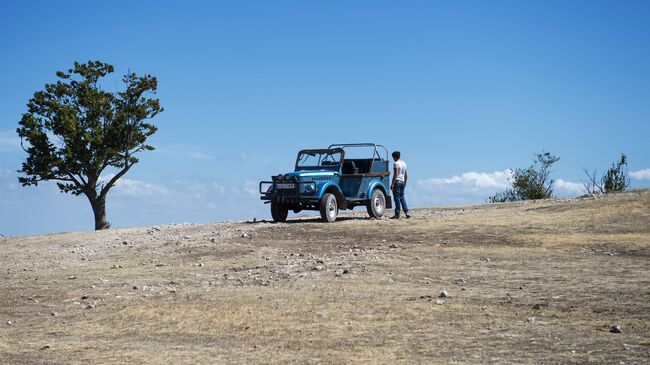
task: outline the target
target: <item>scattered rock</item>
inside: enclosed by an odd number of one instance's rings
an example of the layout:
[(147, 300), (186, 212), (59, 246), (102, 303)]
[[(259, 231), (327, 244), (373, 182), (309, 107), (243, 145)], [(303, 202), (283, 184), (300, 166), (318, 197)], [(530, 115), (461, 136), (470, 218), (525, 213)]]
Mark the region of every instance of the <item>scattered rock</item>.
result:
[(391, 248), (397, 248), (399, 247), (395, 244), (392, 244), (388, 247)]
[(124, 245), (128, 245), (130, 242), (126, 240), (125, 240), (121, 243)]
[(614, 325), (610, 328), (609, 332), (612, 333), (622, 333), (622, 330), (620, 325)]
[(466, 280), (462, 278), (458, 278), (455, 282), (457, 284), (462, 284), (466, 283)]
[(9, 320), (11, 321), (7, 321), (7, 325), (11, 326), (12, 325), (16, 322)]
[(202, 267), (205, 265), (201, 262), (198, 262), (197, 265), (198, 267)]
[(85, 300), (89, 299), (89, 296), (88, 295), (84, 295), (80, 298), (83, 300)]
[(322, 271), (326, 268), (325, 267), (321, 265), (316, 265), (318, 266), (314, 266), (312, 269), (312, 270), (317, 271)]
[(439, 295), (438, 298), (449, 298), (449, 295), (447, 291), (443, 290)]
[(55, 317), (58, 316), (58, 313), (53, 311), (51, 312), (51, 316)]
[(96, 308), (96, 303), (93, 303), (88, 305), (87, 304), (86, 309), (91, 309)]
[(351, 272), (347, 269), (343, 269), (342, 274), (348, 274)]
[(133, 286), (133, 290), (138, 290), (139, 288), (137, 286)]
[(536, 321), (536, 317), (528, 317), (527, 320), (528, 323), (534, 323)]
[(210, 242), (212, 243), (216, 243), (216, 239), (213, 237), (214, 238), (210, 238)]
[(50, 345), (47, 345), (43, 346), (39, 349), (42, 350), (50, 349), (51, 347)]
[(247, 238), (250, 236), (246, 233), (242, 233), (244, 234), (241, 234), (241, 238)]
[(442, 305), (444, 304), (444, 300), (440, 299), (437, 299), (436, 301), (436, 305)]
[(69, 280), (73, 280), (77, 279), (77, 276), (69, 276), (68, 278)]

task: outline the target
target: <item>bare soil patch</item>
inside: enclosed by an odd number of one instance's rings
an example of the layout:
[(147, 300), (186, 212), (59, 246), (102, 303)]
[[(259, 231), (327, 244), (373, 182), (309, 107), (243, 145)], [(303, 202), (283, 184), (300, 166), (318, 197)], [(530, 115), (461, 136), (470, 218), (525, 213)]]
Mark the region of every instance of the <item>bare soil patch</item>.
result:
[[(242, 222), (201, 225), (177, 225), (0, 239), (0, 363), (259, 363), (581, 363), (650, 363), (650, 191), (642, 190), (596, 199), (590, 198), (414, 210), (411, 220), (372, 220), (361, 212), (345, 215), (333, 225), (306, 218), (283, 224)], [(612, 326), (619, 326), (621, 333), (611, 333)]]

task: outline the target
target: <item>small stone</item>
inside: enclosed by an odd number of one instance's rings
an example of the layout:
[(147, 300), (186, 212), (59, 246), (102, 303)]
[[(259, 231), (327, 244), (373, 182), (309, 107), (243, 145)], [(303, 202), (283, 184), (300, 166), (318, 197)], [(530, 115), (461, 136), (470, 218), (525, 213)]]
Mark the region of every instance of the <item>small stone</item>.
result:
[(487, 263), (488, 262), (491, 262), (491, 259), (490, 258), (486, 258)]
[(75, 276), (69, 276), (68, 279), (70, 280), (74, 280), (78, 278)]
[(133, 290), (138, 290), (138, 287), (137, 286), (133, 286)]
[(11, 321), (7, 321), (7, 325), (11, 326), (12, 325), (16, 322), (9, 320)]
[(321, 271), (325, 269), (325, 267), (321, 265), (320, 265), (313, 267), (312, 270), (317, 271)]
[(448, 292), (444, 290), (439, 294), (439, 296), (437, 297), (442, 298), (448, 298), (449, 296)]
[(444, 300), (440, 299), (437, 299), (436, 301), (436, 305), (442, 305), (444, 304)]
[(216, 239), (214, 238), (210, 238), (210, 242), (213, 243), (217, 242), (216, 241)]
[(341, 272), (344, 274), (348, 274), (351, 272), (347, 269), (345, 269)]
[(39, 349), (43, 350), (50, 349), (51, 347), (50, 345), (46, 345), (44, 346), (43, 346)]
[(528, 317), (527, 320), (528, 323), (534, 323), (536, 320), (536, 318), (534, 317)]
[(96, 303), (93, 303), (88, 305), (87, 304), (86, 309), (92, 309), (96, 307)]
[(609, 331), (611, 333), (622, 333), (622, 330), (620, 325), (615, 325), (611, 327)]
[(89, 299), (89, 296), (88, 295), (84, 295), (80, 298), (83, 300), (85, 300)]
[(121, 243), (124, 245), (128, 245), (129, 243), (129, 241), (125, 240)]
[(51, 316), (55, 317), (58, 316), (58, 313), (53, 311), (51, 312)]
[(241, 235), (241, 238), (247, 238), (250, 236), (248, 234), (244, 233)]
[(397, 248), (399, 247), (395, 244), (392, 244), (388, 247), (391, 248)]
[(198, 267), (202, 267), (205, 265), (201, 262), (198, 262), (197, 265)]

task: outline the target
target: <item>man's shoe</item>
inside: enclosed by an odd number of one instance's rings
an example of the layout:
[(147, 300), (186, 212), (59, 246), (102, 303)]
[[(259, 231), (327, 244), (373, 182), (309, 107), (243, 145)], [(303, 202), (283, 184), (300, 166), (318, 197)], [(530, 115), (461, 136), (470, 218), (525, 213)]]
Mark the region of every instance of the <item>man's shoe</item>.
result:
[(395, 215), (390, 218), (391, 219), (397, 219), (401, 218), (397, 215)]
[(405, 214), (405, 216), (407, 219), (411, 218), (411, 214), (410, 216), (407, 212), (407, 214)]

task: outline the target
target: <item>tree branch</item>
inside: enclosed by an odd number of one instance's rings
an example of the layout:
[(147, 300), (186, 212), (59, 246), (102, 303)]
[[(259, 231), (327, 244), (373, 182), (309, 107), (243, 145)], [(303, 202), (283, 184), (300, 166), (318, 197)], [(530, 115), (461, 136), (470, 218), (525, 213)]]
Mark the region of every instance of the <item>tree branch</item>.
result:
[(121, 177), (130, 169), (133, 165), (127, 162), (124, 168), (113, 177), (101, 190), (100, 195), (101, 197), (105, 196), (108, 192)]

